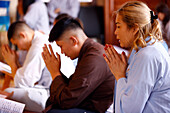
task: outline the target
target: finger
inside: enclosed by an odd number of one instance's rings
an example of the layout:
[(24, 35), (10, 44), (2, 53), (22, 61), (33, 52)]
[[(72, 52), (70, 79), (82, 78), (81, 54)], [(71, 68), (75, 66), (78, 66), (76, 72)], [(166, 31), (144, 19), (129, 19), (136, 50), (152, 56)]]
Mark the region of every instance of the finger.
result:
[(122, 60), (126, 65), (127, 61), (127, 58), (124, 51), (123, 51), (121, 55)]
[(3, 50), (4, 52), (8, 52), (8, 50), (6, 46), (7, 45), (3, 45)]
[(60, 56), (56, 51), (57, 58), (60, 63), (61, 61)]
[(4, 44), (2, 47), (2, 52), (3, 58), (5, 56), (7, 52)]
[(52, 56), (55, 56), (51, 45), (49, 44), (50, 51)]
[(107, 46), (109, 45), (106, 45), (105, 48), (104, 48), (108, 59), (111, 61), (112, 60), (114, 60), (114, 54), (111, 54), (111, 51), (108, 49), (111, 49)]
[(43, 49), (44, 55), (52, 56), (51, 55), (46, 44), (45, 43)]
[(45, 62), (46, 60), (44, 53), (43, 51), (42, 53), (42, 57)]
[(2, 47), (2, 52), (5, 52), (6, 50), (4, 44)]
[(119, 54), (112, 45), (109, 45), (109, 47), (112, 53), (114, 54), (115, 58), (116, 58), (120, 59), (120, 55)]
[(47, 60), (50, 60), (51, 59), (51, 55), (47, 49), (47, 45), (46, 47), (43, 47), (43, 55), (47, 63)]
[(46, 65), (47, 67), (48, 61), (48, 60), (42, 51), (42, 57), (44, 61), (44, 62)]
[(113, 54), (111, 50), (111, 49), (107, 43), (106, 45), (106, 49), (111, 56)]
[(7, 45), (5, 45), (6, 51), (9, 53), (11, 53), (11, 50), (9, 46)]
[(10, 53), (11, 53), (12, 55), (14, 50), (11, 49), (9, 45), (7, 45), (7, 47)]
[(106, 55), (104, 53), (103, 56), (108, 65), (110, 64), (110, 62)]
[(111, 61), (111, 57), (107, 50), (105, 50), (106, 56), (107, 54), (107, 58), (110, 62)]
[(2, 55), (4, 58), (5, 54), (4, 51), (2, 51)]

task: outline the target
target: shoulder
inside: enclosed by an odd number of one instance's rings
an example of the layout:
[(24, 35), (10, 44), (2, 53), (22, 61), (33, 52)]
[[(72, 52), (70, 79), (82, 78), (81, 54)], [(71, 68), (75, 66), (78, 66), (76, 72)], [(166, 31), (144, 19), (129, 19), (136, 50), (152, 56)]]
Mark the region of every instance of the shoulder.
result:
[(90, 40), (87, 41), (84, 46), (83, 49), (80, 54), (81, 58), (80, 57), (81, 61), (82, 61), (91, 65), (93, 65), (97, 67), (97, 66), (101, 66), (102, 67), (101, 65), (96, 65), (99, 64), (106, 65), (106, 63), (103, 56), (104, 50), (104, 46), (103, 46), (100, 44), (95, 42), (90, 39)]
[(145, 47), (139, 50), (136, 55), (137, 58), (141, 59), (141, 61), (153, 62), (154, 61), (159, 61), (165, 57), (166, 55), (167, 57), (167, 52), (163, 46), (160, 42), (156, 42), (155, 44)]
[(38, 31), (35, 31), (34, 35), (34, 39), (32, 41), (32, 46), (30, 47), (34, 46), (32, 47), (40, 47), (40, 48), (44, 46), (44, 44), (48, 44), (49, 43), (48, 39), (48, 35), (46, 35)]
[(87, 39), (86, 44), (86, 48), (89, 53), (92, 52), (99, 53), (103, 53), (104, 51), (104, 46), (99, 43), (94, 41), (91, 39)]
[(29, 6), (29, 9), (39, 9), (46, 8), (45, 4), (41, 1), (37, 1), (33, 3)]

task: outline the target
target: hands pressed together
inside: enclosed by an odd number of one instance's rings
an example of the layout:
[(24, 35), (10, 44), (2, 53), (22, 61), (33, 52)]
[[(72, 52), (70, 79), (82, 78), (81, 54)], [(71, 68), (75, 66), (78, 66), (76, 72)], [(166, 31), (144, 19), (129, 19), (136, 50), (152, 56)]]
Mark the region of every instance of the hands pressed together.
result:
[(16, 53), (17, 52), (13, 50), (7, 45), (3, 45), (2, 48), (2, 54), (4, 58), (7, 63), (11, 68), (12, 72), (12, 76), (13, 78), (15, 74), (17, 69), (19, 68), (18, 57)]
[(110, 45), (106, 44), (105, 49), (104, 47), (106, 54), (107, 55), (103, 54), (104, 58), (108, 65), (111, 71), (115, 77), (117, 81), (121, 78), (126, 78), (126, 74), (127, 62), (127, 58), (125, 54), (125, 52), (122, 52), (121, 56), (119, 55), (112, 45)]
[(61, 64), (60, 55), (57, 53), (56, 52), (57, 58), (56, 57), (52, 49), (52, 47), (53, 46), (49, 45), (50, 53), (47, 46), (46, 43), (43, 48), (42, 56), (46, 65), (46, 66), (51, 74), (51, 75), (53, 79), (57, 76), (61, 75), (60, 70)]

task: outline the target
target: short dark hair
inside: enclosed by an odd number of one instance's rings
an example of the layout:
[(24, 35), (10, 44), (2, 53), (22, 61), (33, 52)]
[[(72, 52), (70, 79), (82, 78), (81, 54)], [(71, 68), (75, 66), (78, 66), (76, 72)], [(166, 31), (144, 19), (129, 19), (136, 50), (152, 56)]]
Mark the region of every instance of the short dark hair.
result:
[(57, 21), (63, 18), (67, 17), (71, 17), (71, 16), (65, 13), (61, 13), (63, 14), (59, 14), (55, 19), (55, 21)]
[(26, 14), (29, 7), (29, 6), (35, 2), (35, 0), (22, 0), (22, 5), (24, 6), (22, 6), (24, 14)]
[(9, 28), (8, 30), (8, 34), (7, 34), (9, 42), (12, 37), (13, 37), (16, 32), (18, 32), (18, 30), (23, 29), (21, 28), (26, 27), (31, 28), (23, 21), (17, 21), (13, 23), (12, 23)]
[(60, 37), (65, 31), (73, 29), (79, 29), (77, 28), (82, 29), (82, 27), (80, 23), (75, 19), (71, 17), (65, 17), (61, 19), (55, 24), (50, 32), (49, 38), (49, 42), (52, 42), (56, 40), (59, 40)]

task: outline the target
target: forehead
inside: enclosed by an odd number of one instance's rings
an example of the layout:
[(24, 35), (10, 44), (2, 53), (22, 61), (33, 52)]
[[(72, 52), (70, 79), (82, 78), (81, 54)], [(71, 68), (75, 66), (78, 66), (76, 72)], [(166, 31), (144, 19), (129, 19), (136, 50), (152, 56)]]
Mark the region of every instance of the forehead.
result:
[(118, 14), (116, 16), (116, 22), (115, 20), (116, 25), (120, 25), (125, 27), (128, 28), (127, 22), (126, 24), (122, 19), (122, 16)]
[(65, 41), (63, 40), (59, 40), (55, 41), (57, 45), (61, 46), (61, 45), (65, 44)]
[(123, 22), (122, 20), (122, 16), (118, 14), (116, 16), (116, 22), (115, 20), (116, 24), (119, 24)]

